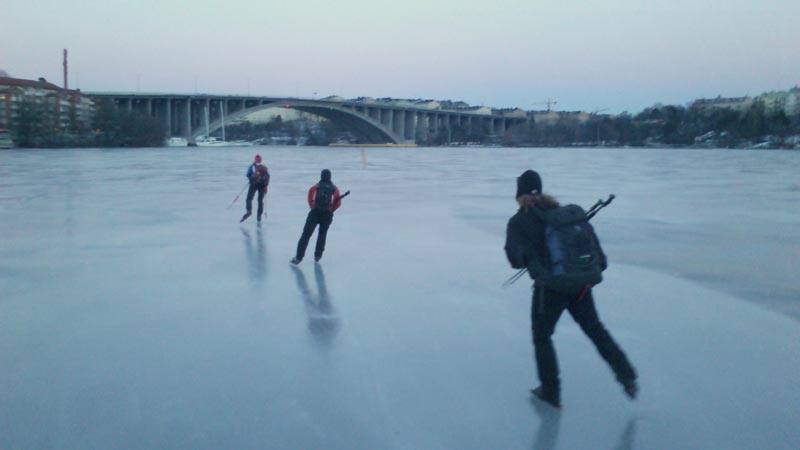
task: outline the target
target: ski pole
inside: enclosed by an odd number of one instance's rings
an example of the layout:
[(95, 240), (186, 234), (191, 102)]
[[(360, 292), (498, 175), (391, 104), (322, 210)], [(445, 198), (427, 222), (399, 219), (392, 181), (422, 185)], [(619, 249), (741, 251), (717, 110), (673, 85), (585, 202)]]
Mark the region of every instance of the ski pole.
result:
[(511, 285), (519, 279), (527, 270), (527, 268), (522, 268), (515, 274), (503, 283), (502, 287), (507, 287)]
[(586, 213), (588, 217), (588, 215), (594, 213), (597, 208), (601, 206), (603, 202), (602, 200), (598, 200), (592, 207), (588, 209)]
[(340, 200), (344, 198), (350, 194), (350, 191), (349, 190), (344, 193), (344, 194), (339, 197)]
[(591, 208), (589, 213), (587, 213), (587, 220), (589, 220), (595, 215), (603, 208), (607, 206), (614, 200), (615, 196), (614, 194), (610, 194), (607, 200), (603, 201), (599, 200), (597, 204)]
[(246, 188), (248, 187), (249, 183), (249, 181), (236, 196), (233, 200), (232, 203), (225, 209), (230, 209), (235, 203)]

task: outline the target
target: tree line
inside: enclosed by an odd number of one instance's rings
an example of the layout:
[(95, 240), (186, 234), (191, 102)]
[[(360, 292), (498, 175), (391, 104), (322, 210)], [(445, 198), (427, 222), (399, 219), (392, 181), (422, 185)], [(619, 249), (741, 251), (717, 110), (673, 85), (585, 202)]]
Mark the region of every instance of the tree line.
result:
[[(487, 126), (466, 127), (457, 125), (418, 132), (415, 138), (418, 145), (438, 146), (465, 143), (492, 145), (543, 147), (586, 146), (651, 146), (744, 148), (756, 145), (777, 148), (800, 148), (800, 112), (789, 114), (782, 108), (768, 108), (764, 101), (758, 98), (747, 106), (736, 109), (705, 106), (696, 102), (688, 106), (658, 105), (648, 108), (635, 115), (624, 113), (615, 116), (579, 113), (559, 113), (556, 119), (544, 121), (531, 120), (509, 128), (502, 136), (491, 134)], [(163, 146), (168, 133), (163, 122), (142, 112), (118, 108), (110, 101), (97, 101), (91, 122), (80, 121), (72, 110), (66, 123), (44, 105), (27, 100), (20, 103), (12, 128), (16, 146), (21, 147), (154, 147)], [(326, 145), (336, 142), (358, 143), (364, 141), (358, 135), (330, 121), (305, 118), (289, 121), (277, 116), (265, 123), (244, 122), (226, 126), (227, 139), (281, 144)]]
[(776, 148), (796, 146), (800, 129), (800, 112), (789, 115), (782, 109), (768, 108), (764, 101), (756, 99), (751, 105), (739, 109), (725, 108), (712, 108), (696, 104), (688, 106), (658, 105), (648, 108), (635, 115), (624, 113), (616, 116), (604, 115), (589, 115), (588, 120), (578, 120), (577, 116), (563, 115), (556, 120), (542, 123), (530, 122), (512, 128), (503, 137), (503, 144), (511, 146), (573, 146), (577, 145), (596, 146), (667, 146), (684, 147), (693, 146), (731, 148), (748, 147), (758, 144)]
[(64, 124), (59, 116), (44, 104), (24, 99), (19, 105), (12, 129), (16, 147), (29, 148), (91, 147), (155, 147), (163, 145), (167, 135), (166, 127), (162, 122), (142, 112), (115, 108), (113, 103), (105, 101), (96, 103), (94, 114), (90, 122), (79, 120), (74, 110), (70, 111), (68, 120)]

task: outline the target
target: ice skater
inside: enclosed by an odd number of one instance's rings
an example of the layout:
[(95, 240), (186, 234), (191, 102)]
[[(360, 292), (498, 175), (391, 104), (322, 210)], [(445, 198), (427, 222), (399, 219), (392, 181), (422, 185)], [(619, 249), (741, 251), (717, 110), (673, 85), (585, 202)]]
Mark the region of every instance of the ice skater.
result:
[[(518, 269), (526, 268), (530, 276), (535, 280), (531, 309), (532, 332), (538, 375), (541, 385), (531, 391), (535, 396), (557, 408), (561, 406), (559, 369), (552, 337), (556, 324), (564, 310), (568, 311), (594, 344), (602, 357), (611, 367), (624, 392), (633, 400), (638, 392), (637, 375), (625, 354), (615, 342), (598, 317), (592, 295), (592, 284), (587, 284), (576, 292), (565, 290), (555, 281), (551, 267), (551, 253), (545, 233), (546, 226), (545, 219), (546, 213), (559, 208), (559, 203), (552, 197), (542, 193), (542, 182), (539, 174), (528, 169), (517, 180), (516, 199), (520, 208), (508, 223), (505, 251), (511, 266)], [(606, 259), (592, 230), (591, 237), (596, 250), (598, 273), (606, 268)]]
[(255, 155), (254, 162), (247, 168), (246, 176), (249, 181), (249, 187), (246, 202), (246, 212), (241, 219), (240, 222), (244, 221), (252, 215), (252, 203), (256, 192), (258, 192), (258, 198), (257, 221), (261, 222), (264, 211), (264, 198), (267, 192), (270, 179), (270, 175), (267, 167), (262, 164), (262, 157), (259, 155)]
[[(340, 195), (339, 189), (331, 182), (331, 171), (325, 168), (321, 173), (320, 181), (309, 189), (307, 199), (310, 208), (297, 248), (296, 255), (290, 262), (296, 265), (300, 263), (304, 257), (309, 241), (318, 224), (319, 228), (314, 255), (315, 261), (320, 261), (325, 248), (327, 233), (333, 219), (333, 214), (341, 205), (341, 200), (344, 196)], [(345, 195), (349, 194), (349, 190)]]

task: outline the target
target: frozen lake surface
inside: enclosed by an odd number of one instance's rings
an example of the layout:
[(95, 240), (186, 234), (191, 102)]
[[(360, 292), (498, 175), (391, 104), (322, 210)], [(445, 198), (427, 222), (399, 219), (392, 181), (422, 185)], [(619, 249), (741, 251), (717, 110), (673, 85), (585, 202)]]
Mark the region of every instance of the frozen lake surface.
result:
[[(379, 149), (257, 147), (230, 149), (15, 150), (0, 152), (0, 448), (141, 448), (620, 449), (800, 449), (800, 280), (800, 153), (709, 150), (557, 149)], [(641, 397), (629, 402), (592, 346), (567, 314), (561, 319), (554, 339), (562, 368), (564, 410), (555, 413), (530, 402), (526, 391), (536, 384), (529, 323), (530, 282), (525, 278), (506, 290), (500, 286), (512, 273), (502, 251), (506, 221), (515, 211), (515, 178), (527, 167), (541, 172), (546, 192), (586, 207), (613, 192), (618, 198), (593, 220), (610, 260), (605, 282), (594, 290), (600, 316), (640, 372)], [(335, 216), (321, 265), (308, 258), (297, 268), (289, 266), (307, 211), (304, 196), (323, 168), (332, 169), (334, 184), (352, 192)], [(258, 151), (272, 172), (265, 223), (237, 223), (244, 210), (244, 194), (232, 209), (225, 209), (245, 183), (244, 172)]]

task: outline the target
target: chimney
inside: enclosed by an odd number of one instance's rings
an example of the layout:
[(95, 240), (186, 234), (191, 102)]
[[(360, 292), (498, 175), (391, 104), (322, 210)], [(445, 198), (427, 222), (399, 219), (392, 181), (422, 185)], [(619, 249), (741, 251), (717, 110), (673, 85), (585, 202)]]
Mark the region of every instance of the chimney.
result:
[(68, 88), (68, 66), (67, 57), (68, 53), (66, 48), (63, 51), (63, 69), (64, 89), (67, 90)]

